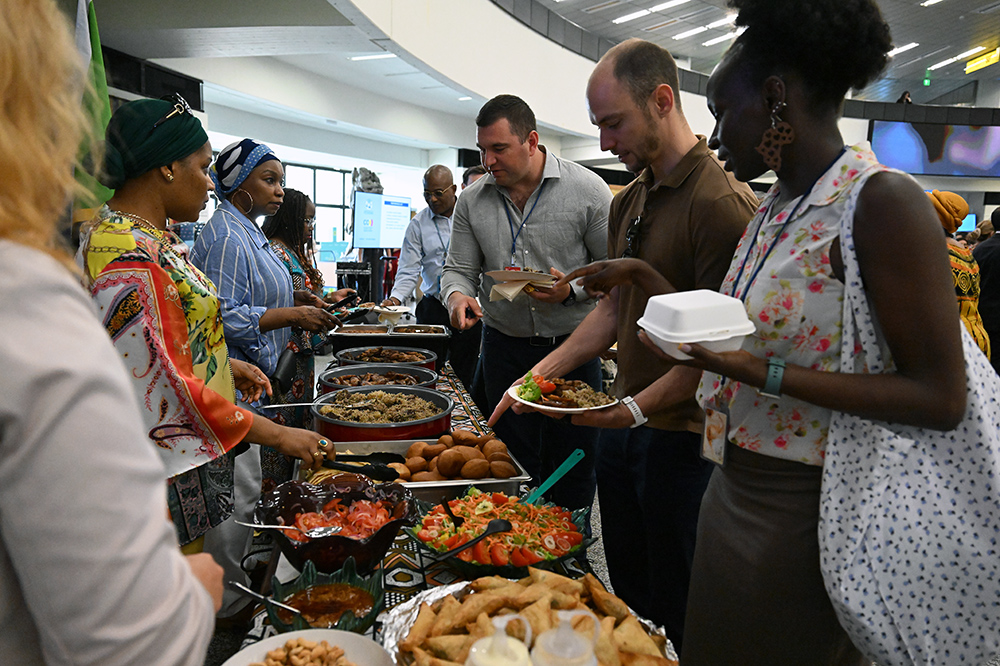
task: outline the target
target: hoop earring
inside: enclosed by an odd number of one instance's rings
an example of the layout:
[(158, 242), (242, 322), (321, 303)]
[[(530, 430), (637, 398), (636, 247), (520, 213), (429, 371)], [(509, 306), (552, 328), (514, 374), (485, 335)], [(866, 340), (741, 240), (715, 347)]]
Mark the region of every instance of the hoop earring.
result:
[(792, 127), (788, 122), (781, 119), (778, 114), (788, 106), (783, 102), (777, 102), (771, 112), (771, 127), (764, 132), (760, 143), (755, 149), (762, 157), (764, 162), (767, 167), (777, 173), (782, 166), (782, 146), (792, 143), (795, 137), (795, 133)]
[[(251, 194), (247, 191), (239, 187), (234, 193), (231, 199), (232, 204), (245, 216), (248, 216), (251, 211), (253, 207), (253, 199)], [(250, 199), (250, 203), (244, 212), (243, 208), (236, 202), (236, 195), (240, 193), (244, 193)]]

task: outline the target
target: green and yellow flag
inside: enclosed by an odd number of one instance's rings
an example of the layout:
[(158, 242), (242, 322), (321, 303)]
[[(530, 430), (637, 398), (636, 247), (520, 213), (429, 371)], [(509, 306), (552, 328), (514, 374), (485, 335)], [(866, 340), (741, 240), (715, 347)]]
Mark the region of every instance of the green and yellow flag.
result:
[[(103, 138), (108, 122), (112, 116), (100, 39), (93, 0), (79, 0), (76, 21), (76, 44), (81, 56), (85, 62), (89, 62), (89, 78), (92, 92), (86, 93), (83, 100), (84, 108), (93, 125), (93, 131), (97, 137)], [(93, 217), (99, 207), (111, 197), (113, 192), (99, 183), (91, 174), (78, 170), (77, 179), (89, 194), (80, 198), (74, 206), (73, 223), (87, 221)]]

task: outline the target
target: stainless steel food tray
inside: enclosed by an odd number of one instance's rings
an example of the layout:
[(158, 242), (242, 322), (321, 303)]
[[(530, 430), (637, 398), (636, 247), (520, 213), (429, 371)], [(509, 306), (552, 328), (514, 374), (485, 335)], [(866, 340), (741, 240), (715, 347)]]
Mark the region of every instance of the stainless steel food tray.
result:
[[(531, 478), (513, 455), (508, 453), (518, 473), (513, 477), (506, 479), (495, 479), (491, 478), (468, 480), (464, 479), (427, 482), (408, 482), (404, 484), (413, 494), (418, 499), (436, 503), (461, 496), (471, 484), (480, 490), (486, 492), (501, 492), (511, 496), (518, 496), (521, 483), (529, 483)], [(405, 455), (406, 450), (416, 441), (425, 441), (432, 443), (437, 440), (419, 439), (408, 440), (355, 442), (339, 442), (335, 444), (336, 450), (341, 453), (348, 451), (357, 454), (366, 454), (376, 452), (390, 452)]]

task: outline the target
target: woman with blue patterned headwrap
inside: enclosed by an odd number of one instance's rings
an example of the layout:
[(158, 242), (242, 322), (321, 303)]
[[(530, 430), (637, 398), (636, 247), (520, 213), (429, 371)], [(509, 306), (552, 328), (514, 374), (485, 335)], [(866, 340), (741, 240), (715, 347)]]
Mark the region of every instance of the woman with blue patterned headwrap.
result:
[[(288, 271), (255, 221), (263, 215), (274, 215), (284, 199), (282, 164), (267, 145), (250, 139), (245, 139), (226, 147), (220, 153), (209, 171), (221, 203), (195, 243), (191, 257), (193, 263), (204, 271), (218, 289), (225, 338), (232, 357), (252, 363), (269, 376), (274, 375), (280, 354), (287, 348), (292, 326), (315, 332), (325, 332), (340, 324), (335, 317), (322, 309), (323, 301), (308, 291), (295, 291)], [(234, 519), (247, 522), (260, 495), (262, 478), (261, 453), (268, 467), (281, 467), (281, 457), (253, 445), (250, 450), (236, 460), (236, 490)], [(250, 531), (229, 521), (207, 537), (206, 547), (226, 570), (228, 576), (241, 576), (240, 564)], [(245, 599), (227, 592), (220, 616), (231, 616)]]

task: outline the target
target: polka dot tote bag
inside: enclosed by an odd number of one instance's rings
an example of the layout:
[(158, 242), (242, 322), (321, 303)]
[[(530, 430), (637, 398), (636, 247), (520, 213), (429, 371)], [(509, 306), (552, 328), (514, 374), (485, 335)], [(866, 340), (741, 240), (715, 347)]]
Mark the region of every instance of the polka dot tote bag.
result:
[[(950, 433), (877, 422), (841, 413), (833, 414), (825, 457), (819, 533), (821, 562), (826, 587), (840, 620), (858, 648), (881, 666), (896, 664), (983, 664), (1000, 650), (1000, 379), (957, 318), (962, 333), (967, 375), (967, 412), (961, 425)], [(841, 364), (844, 371), (876, 373), (893, 371), (891, 358), (869, 309), (858, 266), (852, 233), (855, 206), (864, 178), (855, 187), (841, 223), (841, 241), (846, 273)]]

